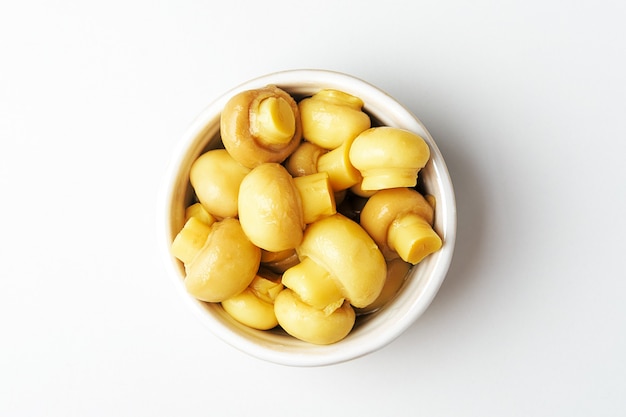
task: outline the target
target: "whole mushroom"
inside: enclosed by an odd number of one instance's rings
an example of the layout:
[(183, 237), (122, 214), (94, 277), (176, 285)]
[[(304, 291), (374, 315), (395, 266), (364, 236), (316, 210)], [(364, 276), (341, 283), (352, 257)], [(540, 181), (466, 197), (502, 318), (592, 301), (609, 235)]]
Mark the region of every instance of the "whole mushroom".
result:
[(332, 89), (324, 89), (311, 96), (300, 101), (299, 108), (302, 120), (304, 138), (313, 143), (325, 149), (335, 149), (347, 140), (351, 140), (361, 132), (371, 127), (370, 117), (362, 109), (364, 104), (361, 99), (345, 92)]
[(418, 172), (425, 166), (430, 157), (430, 150), (423, 138), (415, 133), (402, 129), (386, 126), (369, 128), (358, 135), (353, 142), (349, 152), (350, 161), (355, 168), (359, 170), (363, 178), (361, 185), (361, 190), (376, 190), (403, 187), (412, 187), (416, 185)]
[(296, 177), (313, 174), (318, 172), (317, 166), (319, 157), (327, 152), (327, 150), (311, 142), (303, 141), (287, 159), (285, 162), (285, 166), (290, 174), (294, 177)]
[(374, 240), (387, 260), (399, 257), (412, 264), (417, 264), (427, 256), (442, 247), (442, 240), (432, 227), (434, 216), (434, 209), (419, 192), (411, 188), (394, 188), (379, 191), (369, 198), (362, 210), (360, 216), (360, 224)]
[(253, 168), (263, 163), (270, 162), (281, 163), (299, 146), (302, 136), (302, 127), (300, 115), (297, 103), (286, 91), (272, 85), (261, 88), (244, 91), (233, 96), (226, 104), (222, 112), (220, 122), (220, 131), (223, 144), (233, 158), (246, 167)]
[(354, 324), (356, 315), (353, 307), (362, 308), (367, 306), (378, 298), (383, 288), (387, 274), (385, 260), (374, 242), (358, 224), (340, 214), (335, 214), (312, 223), (306, 229), (302, 242), (296, 249), (301, 262), (284, 272), (281, 283), (286, 287), (276, 298), (274, 306), (278, 322), (286, 332), (299, 339), (317, 344), (327, 344), (336, 342), (344, 338), (351, 330)]
[[(355, 307), (366, 307), (378, 297), (383, 287), (386, 276), (386, 265), (384, 257), (375, 243), (365, 230), (355, 222), (338, 213), (310, 224), (306, 229), (301, 244), (295, 249), (301, 262), (283, 273), (283, 285), (294, 289), (302, 285), (302, 281), (315, 285), (321, 281), (325, 283), (323, 292), (336, 295), (329, 298), (331, 304), (337, 301), (337, 296), (347, 300)], [(335, 288), (330, 288), (334, 284)]]
[(236, 217), (238, 213), (238, 196), (240, 183), (250, 170), (234, 160), (225, 149), (214, 149), (206, 152), (196, 159), (190, 168), (190, 182), (198, 199), (207, 212), (219, 218)]
[(318, 345), (325, 345), (334, 343), (346, 337), (354, 326), (356, 315), (354, 310), (348, 302), (344, 302), (341, 306), (329, 314), (305, 303), (290, 289), (285, 289), (278, 294), (274, 303), (274, 310), (278, 322), (287, 333), (301, 340)]
[(213, 224), (204, 245), (190, 263), (185, 264), (186, 277), (184, 282), (188, 292), (199, 300), (210, 302), (220, 302), (242, 292), (253, 280), (259, 268), (261, 254), (261, 250), (251, 242), (245, 234), (238, 220), (234, 218), (228, 218)]
[(278, 294), (282, 291), (283, 287), (279, 279), (270, 279), (263, 273), (258, 273), (249, 285), (245, 290), (225, 300), (221, 303), (225, 311), (233, 318), (241, 323), (253, 328), (261, 330), (267, 330), (274, 327), (278, 324), (274, 310), (274, 302)]
[(240, 185), (238, 201), (239, 205), (239, 219), (244, 232), (255, 245), (267, 251), (278, 252), (295, 248), (300, 242), (303, 236), (304, 222), (301, 197), (292, 177), (283, 166), (277, 163), (264, 163), (254, 168), (243, 180)]

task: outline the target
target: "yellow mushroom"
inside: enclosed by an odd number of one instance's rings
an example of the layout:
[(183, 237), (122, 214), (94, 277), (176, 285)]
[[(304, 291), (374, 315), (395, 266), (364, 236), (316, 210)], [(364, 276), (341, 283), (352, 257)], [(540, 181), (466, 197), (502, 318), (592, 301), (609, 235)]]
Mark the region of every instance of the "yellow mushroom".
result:
[(188, 218), (183, 227), (174, 238), (170, 249), (172, 254), (184, 264), (189, 264), (195, 257), (203, 247), (211, 230), (211, 226), (202, 221), (197, 216), (193, 216)]
[(200, 203), (195, 203), (185, 208), (185, 223), (172, 242), (170, 250), (174, 256), (185, 264), (190, 263), (204, 245), (210, 231), (210, 226), (217, 220), (212, 215), (208, 213)]
[(192, 165), (190, 171), (190, 181), (197, 197), (208, 213), (220, 218), (236, 217), (238, 213), (238, 196), (240, 183), (250, 170), (234, 160), (225, 149), (215, 149), (202, 154)]
[(233, 158), (246, 167), (253, 168), (262, 163), (269, 162), (283, 162), (298, 146), (302, 137), (302, 129), (301, 120), (297, 103), (286, 91), (272, 85), (261, 88), (242, 92), (232, 97), (225, 106), (221, 114), (220, 129), (222, 142)]
[(376, 190), (401, 187), (411, 187), (416, 185), (418, 172), (425, 166), (430, 157), (430, 149), (422, 137), (410, 131), (384, 126), (371, 128), (361, 133), (354, 141), (349, 151), (350, 161), (355, 168), (359, 170), (363, 178), (361, 186), (361, 190)]
[[(386, 272), (386, 265), (383, 256), (375, 243), (363, 228), (355, 222), (340, 214), (336, 214), (317, 221), (309, 225), (305, 231), (301, 244), (296, 248), (301, 264), (295, 266), (298, 270), (298, 275), (306, 275), (319, 276), (327, 274), (337, 288), (340, 295), (356, 307), (365, 307), (374, 301), (379, 295), (385, 282)], [(285, 275), (290, 274), (290, 270), (286, 270)], [(283, 277), (285, 286), (289, 286)], [(329, 280), (325, 278), (319, 282)]]
[(339, 341), (348, 335), (354, 325), (356, 315), (351, 305), (347, 302), (330, 314), (324, 312), (301, 301), (293, 291), (287, 288), (278, 294), (274, 304), (274, 310), (279, 324), (287, 333), (301, 340), (318, 345), (328, 345)]
[(289, 156), (285, 162), (285, 166), (289, 173), (294, 177), (296, 177), (313, 174), (318, 172), (317, 165), (319, 157), (328, 151), (327, 150), (310, 142), (303, 141), (293, 153)]
[(434, 213), (433, 207), (428, 202), (420, 193), (413, 189), (407, 188), (390, 189), (380, 190), (369, 199), (361, 211), (360, 224), (374, 240), (387, 260), (399, 257), (412, 264), (416, 264), (430, 254), (438, 250), (442, 245), (441, 239), (432, 228)]
[(278, 294), (283, 290), (283, 286), (279, 280), (271, 280), (258, 274), (244, 291), (225, 300), (221, 304), (225, 311), (233, 318), (241, 323), (253, 328), (261, 330), (267, 330), (276, 327), (278, 323), (274, 310), (274, 302)]
[(302, 122), (304, 138), (313, 143), (325, 149), (334, 149), (340, 146), (344, 141), (353, 139), (356, 135), (372, 126), (369, 116), (362, 111), (363, 101), (359, 98), (344, 92), (332, 89), (324, 89), (310, 97), (300, 101), (299, 106)]
[(251, 242), (245, 234), (238, 220), (233, 218), (227, 218), (212, 225), (211, 230), (204, 245), (190, 263), (185, 265), (186, 274), (185, 285), (188, 292), (199, 300), (210, 302), (220, 302), (241, 292), (250, 284), (259, 269), (261, 253), (260, 249)]
[(256, 246), (271, 252), (278, 252), (297, 247), (302, 238), (304, 226), (302, 204), (300, 195), (291, 176), (282, 165), (275, 163), (264, 163), (251, 170), (241, 183), (239, 191), (239, 218), (242, 227), (248, 237)]

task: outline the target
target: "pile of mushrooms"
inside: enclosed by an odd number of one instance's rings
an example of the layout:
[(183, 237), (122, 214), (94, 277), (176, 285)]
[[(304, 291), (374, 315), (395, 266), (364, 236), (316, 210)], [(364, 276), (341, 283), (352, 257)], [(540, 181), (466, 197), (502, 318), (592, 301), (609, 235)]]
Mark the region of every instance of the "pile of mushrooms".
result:
[(228, 101), (221, 115), (220, 133), (224, 148), (207, 151), (194, 162), (190, 171), (190, 182), (197, 200), (187, 208), (185, 224), (172, 242), (171, 251), (185, 266), (185, 287), (190, 294), (202, 301), (218, 303), (236, 320), (252, 328), (267, 330), (279, 326), (296, 338), (316, 344), (331, 344), (345, 338), (354, 326), (357, 315), (370, 313), (384, 306), (400, 288), (410, 268), (441, 247), (442, 241), (432, 227), (434, 218), (433, 201), (416, 190), (417, 176), (430, 157), (428, 145), (418, 134), (385, 126), (372, 127), (362, 99), (337, 90), (323, 90), (298, 102), (289, 94), (275, 85), (238, 93)]

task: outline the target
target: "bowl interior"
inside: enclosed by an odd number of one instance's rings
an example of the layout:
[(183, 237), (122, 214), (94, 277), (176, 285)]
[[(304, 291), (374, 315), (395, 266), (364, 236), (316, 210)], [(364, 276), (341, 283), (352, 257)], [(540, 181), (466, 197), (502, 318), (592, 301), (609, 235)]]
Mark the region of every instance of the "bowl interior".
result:
[[(381, 90), (364, 81), (345, 74), (320, 70), (291, 70), (267, 75), (247, 82), (231, 90), (208, 106), (190, 126), (179, 144), (168, 173), (164, 199), (165, 234), (163, 238), (169, 267), (182, 296), (211, 331), (231, 345), (253, 356), (276, 363), (294, 366), (317, 366), (343, 362), (377, 350), (394, 340), (419, 317), (432, 301), (446, 275), (453, 253), (456, 229), (456, 209), (453, 188), (443, 157), (426, 128), (410, 111)], [(420, 188), (436, 198), (434, 227), (444, 242), (442, 248), (411, 269), (406, 282), (392, 301), (376, 312), (358, 317), (354, 329), (346, 338), (334, 344), (325, 346), (313, 345), (291, 337), (281, 330), (261, 331), (249, 328), (235, 321), (219, 305), (201, 302), (189, 295), (184, 288), (184, 269), (181, 263), (170, 255), (169, 246), (184, 223), (185, 208), (193, 201), (193, 191), (189, 183), (189, 170), (194, 160), (207, 150), (222, 147), (219, 131), (220, 113), (227, 100), (238, 92), (263, 86), (273, 84), (288, 92), (298, 100), (325, 88), (338, 89), (360, 98), (365, 102), (364, 111), (371, 116), (373, 125), (386, 125), (410, 130), (422, 136), (431, 147), (431, 159), (419, 175)]]

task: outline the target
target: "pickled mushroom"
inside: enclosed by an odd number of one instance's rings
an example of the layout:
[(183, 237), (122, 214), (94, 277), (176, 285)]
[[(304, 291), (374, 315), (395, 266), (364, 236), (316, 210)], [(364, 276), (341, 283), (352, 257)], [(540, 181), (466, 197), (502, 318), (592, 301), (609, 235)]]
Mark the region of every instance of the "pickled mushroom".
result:
[(190, 263), (185, 265), (186, 276), (184, 282), (188, 292), (199, 300), (210, 302), (220, 302), (241, 292), (250, 284), (259, 268), (261, 252), (257, 246), (253, 245), (243, 231), (238, 220), (233, 218), (227, 218), (212, 225), (211, 230), (204, 245)]
[(232, 157), (247, 168), (253, 168), (263, 163), (270, 162), (282, 163), (299, 145), (302, 137), (302, 126), (298, 106), (294, 99), (285, 91), (275, 86), (270, 85), (265, 87), (241, 92), (232, 97), (226, 104), (221, 115), (220, 126), (220, 131), (223, 144)]
[(412, 264), (417, 264), (427, 256), (436, 251), (442, 246), (442, 240), (432, 228), (434, 216), (433, 208), (423, 196), (414, 189), (406, 188), (380, 190), (369, 199), (361, 211), (360, 224), (372, 237), (381, 250), (387, 260), (399, 257)]

